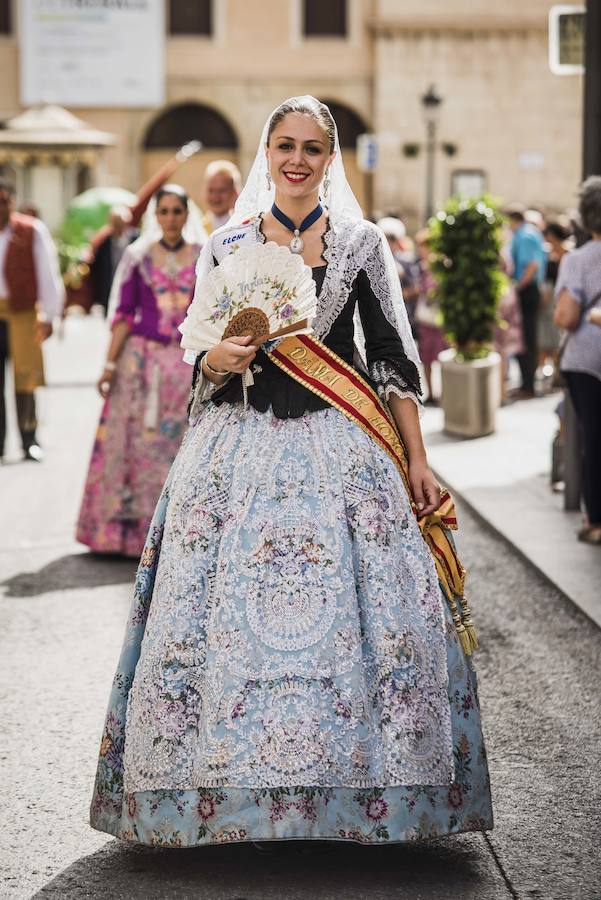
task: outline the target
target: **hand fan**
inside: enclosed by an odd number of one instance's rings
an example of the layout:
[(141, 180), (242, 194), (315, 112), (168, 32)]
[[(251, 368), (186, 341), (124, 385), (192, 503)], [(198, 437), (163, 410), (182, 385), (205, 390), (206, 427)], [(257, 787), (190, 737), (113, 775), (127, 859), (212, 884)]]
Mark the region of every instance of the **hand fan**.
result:
[(188, 310), (186, 318), (179, 328), (183, 335), (181, 347), (196, 351), (207, 351), (228, 337), (250, 335), (255, 346), (283, 336), (311, 333), (311, 322), (316, 313), (317, 297), (311, 270), (298, 255), (292, 254), (288, 248), (269, 242), (239, 249), (226, 256), (197, 287), (194, 299)]

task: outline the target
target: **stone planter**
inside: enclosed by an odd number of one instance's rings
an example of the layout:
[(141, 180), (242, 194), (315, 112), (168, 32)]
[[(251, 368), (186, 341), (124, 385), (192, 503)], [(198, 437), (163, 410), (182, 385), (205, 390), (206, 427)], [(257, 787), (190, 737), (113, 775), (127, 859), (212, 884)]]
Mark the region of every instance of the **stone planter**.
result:
[(456, 352), (453, 348), (442, 352), (438, 357), (441, 365), (442, 385), (442, 396), (441, 403), (444, 413), (444, 430), (452, 434), (467, 437), (479, 437), (492, 433), (495, 429), (496, 410), (500, 404), (501, 397), (500, 368), (501, 360), (499, 354), (491, 352), (485, 358), (467, 362), (456, 361)]

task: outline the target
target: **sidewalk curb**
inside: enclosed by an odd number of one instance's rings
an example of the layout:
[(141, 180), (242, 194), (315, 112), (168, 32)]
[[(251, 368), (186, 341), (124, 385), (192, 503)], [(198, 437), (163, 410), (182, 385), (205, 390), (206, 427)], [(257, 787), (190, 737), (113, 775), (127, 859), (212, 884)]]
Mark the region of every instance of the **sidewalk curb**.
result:
[(596, 628), (601, 629), (600, 624), (582, 608), (578, 602), (559, 585), (523, 550), (502, 531), (498, 528), (460, 491), (456, 488), (434, 467), (432, 470), (440, 482), (449, 489), (451, 495), (467, 508), (471, 515), (492, 534), (499, 539), (527, 565), (531, 570), (535, 572), (554, 590), (567, 600), (574, 609)]

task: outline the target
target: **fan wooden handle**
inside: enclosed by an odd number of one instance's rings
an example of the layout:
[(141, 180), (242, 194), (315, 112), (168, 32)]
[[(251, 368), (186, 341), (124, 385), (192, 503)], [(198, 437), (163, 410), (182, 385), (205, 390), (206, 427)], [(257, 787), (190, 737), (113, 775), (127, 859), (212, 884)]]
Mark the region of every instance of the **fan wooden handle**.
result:
[(267, 341), (272, 340), (308, 327), (310, 323), (310, 319), (306, 318), (283, 327), (273, 332), (266, 337), (262, 343)]
[(259, 346), (266, 342), (307, 328), (310, 322), (309, 318), (293, 322), (278, 329), (271, 333), (266, 333), (268, 326), (268, 318), (262, 310), (252, 307), (248, 307), (235, 315), (229, 322), (222, 335), (222, 341), (234, 336), (246, 336), (251, 337), (253, 345)]

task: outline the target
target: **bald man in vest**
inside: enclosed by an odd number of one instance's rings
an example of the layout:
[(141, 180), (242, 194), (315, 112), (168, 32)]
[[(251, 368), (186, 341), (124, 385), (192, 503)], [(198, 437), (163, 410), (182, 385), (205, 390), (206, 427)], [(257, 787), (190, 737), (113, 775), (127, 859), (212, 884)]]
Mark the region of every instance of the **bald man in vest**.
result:
[(237, 167), (231, 162), (227, 160), (216, 160), (209, 163), (205, 171), (203, 185), (203, 204), (205, 211), (203, 218), (203, 225), (208, 235), (228, 221), (232, 213), (237, 198), (241, 188), (241, 174)]
[(6, 360), (10, 357), (12, 362), (17, 416), (25, 460), (40, 461), (44, 458), (36, 436), (37, 423), (34, 390), (45, 383), (41, 345), (52, 334), (52, 320), (62, 312), (63, 291), (55, 248), (48, 230), (44, 224), (37, 219), (15, 212), (15, 189), (9, 182), (0, 179), (0, 460), (4, 455), (6, 432), (5, 377)]

